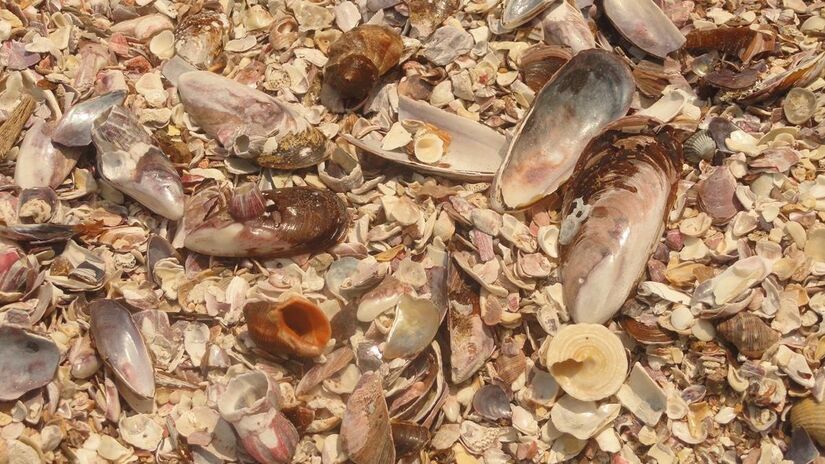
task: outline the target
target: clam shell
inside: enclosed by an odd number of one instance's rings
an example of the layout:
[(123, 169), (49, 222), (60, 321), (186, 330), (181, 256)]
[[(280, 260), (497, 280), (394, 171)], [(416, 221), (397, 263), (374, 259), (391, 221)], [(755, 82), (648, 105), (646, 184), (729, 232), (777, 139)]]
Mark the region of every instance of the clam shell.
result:
[(731, 318), (717, 325), (716, 328), (717, 333), (725, 340), (733, 344), (741, 354), (751, 358), (760, 358), (764, 352), (778, 342), (780, 337), (780, 333), (772, 329), (759, 317), (749, 313), (741, 312)]
[(817, 98), (815, 94), (809, 90), (802, 88), (793, 88), (788, 92), (783, 101), (782, 107), (786, 118), (791, 124), (804, 124), (813, 116), (817, 108)]
[(57, 346), (50, 338), (34, 334), (23, 329), (10, 326), (1, 326), (0, 331), (0, 369), (5, 372), (4, 379), (0, 384), (0, 401), (14, 401), (29, 391), (45, 386), (54, 378), (60, 358), (60, 352)]
[(628, 363), (621, 340), (603, 325), (580, 323), (564, 326), (550, 342), (547, 348), (546, 364), (550, 372), (561, 387), (567, 394), (581, 401), (596, 401), (614, 395), (625, 381), (628, 369)]
[(77, 147), (86, 146), (92, 143), (92, 128), (95, 121), (113, 107), (123, 104), (128, 92), (121, 90), (117, 90), (98, 97), (93, 98), (77, 104), (64, 114), (57, 124), (51, 136), (52, 141), (69, 147)]
[(495, 421), (501, 419), (509, 418), (512, 413), (510, 402), (507, 394), (502, 387), (494, 384), (488, 384), (476, 391), (472, 402), (474, 410), (483, 417), (489, 420)]
[(443, 315), (431, 300), (426, 298), (416, 298), (404, 293), (400, 298), (396, 307), (395, 317), (386, 342), (383, 353), (385, 359), (404, 358), (411, 358), (429, 346), (436, 334), (441, 323)]
[(791, 408), (790, 415), (790, 421), (793, 426), (804, 429), (810, 436), (814, 440), (821, 446), (825, 446), (825, 403), (819, 402), (811, 398), (805, 398)]
[(664, 59), (668, 54), (681, 48), (686, 39), (670, 20), (652, 0), (604, 0), (603, 5), (605, 14), (620, 33), (635, 46), (650, 54)]
[(588, 50), (579, 53), (560, 69), (538, 94), (518, 127), (504, 160), (496, 174), (491, 189), (491, 202), (496, 209), (507, 210), (524, 208), (553, 193), (569, 178), (587, 142), (608, 124), (624, 115), (629, 108), (635, 82), (627, 66), (613, 54), (599, 50)]
[(697, 163), (701, 160), (711, 161), (716, 151), (716, 143), (708, 131), (704, 130), (696, 132), (683, 143), (683, 153), (686, 160), (693, 163)]
[(521, 55), (520, 62), (520, 69), (523, 74), (525, 83), (535, 92), (539, 92), (544, 85), (551, 79), (560, 68), (572, 58), (572, 54), (560, 46), (550, 46), (542, 44), (537, 44), (529, 48)]
[(382, 378), (380, 374), (375, 372), (363, 374), (347, 402), (340, 430), (340, 437), (343, 449), (355, 464), (395, 464), (396, 455), (386, 401), (383, 393)]
[(398, 121), (413, 120), (428, 124), (449, 135), (450, 143), (438, 164), (432, 165), (420, 162), (401, 150), (382, 150), (380, 142), (359, 139), (347, 134), (342, 135), (347, 141), (371, 154), (403, 165), (420, 172), (461, 180), (483, 181), (491, 178), (502, 163), (502, 153), (506, 145), (506, 138), (494, 130), (484, 125), (434, 107), (426, 103), (413, 100), (399, 95)]
[[(627, 132), (619, 129), (605, 131), (588, 144), (577, 166), (569, 187), (565, 192), (562, 210), (563, 219), (559, 241), (562, 245), (560, 269), (566, 307), (575, 322), (604, 323), (614, 315), (629, 296), (646, 267), (647, 260), (658, 242), (665, 220), (673, 202), (682, 164), (680, 147), (667, 129), (656, 133), (648, 126), (641, 133)], [(637, 125), (640, 121), (631, 117), (616, 122), (616, 127), (627, 124)]]
[(812, 50), (797, 54), (796, 63), (784, 72), (758, 84), (741, 96), (736, 96), (737, 101), (745, 105), (749, 105), (780, 96), (793, 87), (805, 87), (820, 76), (825, 68), (825, 52), (816, 55)]
[(531, 20), (549, 6), (556, 2), (556, 0), (508, 0), (502, 10), (501, 19), (501, 24), (504, 29), (511, 30)]
[(728, 222), (739, 212), (735, 198), (735, 192), (737, 183), (735, 178), (727, 166), (717, 166), (709, 176), (701, 181), (697, 186), (697, 201), (701, 209), (711, 217), (713, 224), (718, 225), (722, 225)]
[(153, 398), (155, 391), (155, 380), (152, 362), (143, 338), (131, 316), (130, 311), (118, 301), (109, 299), (100, 299), (89, 304), (90, 322), (90, 330), (97, 350), (100, 356), (111, 369), (120, 383), (137, 396), (143, 398)]
[(281, 303), (274, 304), (264, 301), (255, 301), (247, 303), (244, 307), (244, 311), (250, 336), (259, 348), (274, 354), (287, 354), (305, 357), (312, 357), (320, 355), (326, 347), (328, 341), (331, 336), (331, 329), (329, 321), (325, 313), (316, 305), (303, 297), (291, 296)]
[(15, 165), (14, 178), (16, 184), (22, 188), (29, 188), (46, 187), (57, 188), (66, 178), (70, 174), (81, 154), (80, 149), (60, 146), (53, 143), (50, 127), (40, 118), (35, 118), (34, 122), (24, 136), (20, 145)]

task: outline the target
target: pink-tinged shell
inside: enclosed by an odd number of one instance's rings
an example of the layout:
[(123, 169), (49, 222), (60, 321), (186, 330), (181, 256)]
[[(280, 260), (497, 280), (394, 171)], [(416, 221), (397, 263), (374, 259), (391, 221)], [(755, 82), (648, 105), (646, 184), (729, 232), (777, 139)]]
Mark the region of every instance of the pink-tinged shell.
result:
[(92, 131), (93, 123), (102, 115), (115, 106), (122, 104), (126, 98), (127, 92), (119, 90), (76, 104), (64, 114), (55, 127), (51, 137), (53, 142), (70, 147), (77, 147), (86, 146), (92, 143)]
[(756, 85), (752, 90), (736, 98), (741, 104), (749, 105), (780, 96), (794, 87), (805, 87), (820, 76), (825, 70), (825, 53), (815, 54), (811, 50), (797, 54), (795, 64), (786, 71)]
[(0, 401), (13, 401), (30, 391), (45, 386), (54, 378), (60, 358), (60, 352), (57, 346), (50, 338), (34, 334), (18, 327), (2, 326), (0, 330), (0, 369), (3, 373), (3, 379), (0, 383)]
[(479, 292), (479, 286), (454, 263), (450, 262), (448, 266), (447, 291), (451, 307), (448, 313), (448, 326), (450, 337), (450, 351), (451, 378), (455, 384), (460, 383), (466, 380), (482, 367), (495, 349), (495, 341), (490, 329), (482, 322)]
[[(604, 323), (618, 311), (635, 286), (661, 234), (664, 220), (673, 202), (682, 164), (681, 147), (668, 130), (645, 130), (641, 133), (626, 132), (615, 130), (608, 130), (591, 141), (585, 149), (564, 197), (563, 214), (565, 218), (572, 213), (577, 200), (590, 207), (590, 211), (568, 243), (561, 247), (561, 276), (566, 306), (575, 322)], [(622, 125), (620, 120), (614, 127)]]
[(697, 201), (700, 209), (711, 217), (713, 224), (718, 225), (722, 225), (728, 222), (735, 216), (738, 211), (735, 198), (736, 180), (730, 171), (726, 166), (717, 166), (709, 176), (698, 183), (697, 188)]
[(612, 53), (595, 49), (580, 52), (562, 67), (538, 94), (518, 128), (504, 160), (495, 177), (491, 188), (493, 205), (501, 211), (524, 208), (555, 192), (570, 176), (587, 142), (611, 122), (625, 115), (630, 105), (635, 86), (631, 72), (625, 64)]
[(136, 395), (143, 398), (152, 398), (155, 392), (154, 373), (151, 359), (141, 334), (132, 318), (128, 309), (118, 301), (109, 299), (101, 299), (93, 302), (89, 305), (90, 319), (90, 330), (97, 350), (102, 359), (111, 369), (120, 383)]
[(635, 46), (650, 54), (664, 59), (668, 54), (681, 48), (687, 40), (671, 21), (652, 0), (603, 0), (604, 12), (611, 22), (622, 35)]
[(80, 149), (58, 146), (52, 143), (49, 126), (42, 119), (36, 118), (35, 121), (26, 133), (20, 146), (15, 166), (15, 183), (22, 188), (50, 187), (55, 188), (61, 184), (73, 169), (81, 153)]
[(343, 450), (355, 464), (394, 464), (396, 456), (389, 419), (389, 415), (383, 391), (382, 376), (376, 372), (370, 372), (363, 375), (347, 401), (346, 407), (340, 429), (340, 437)]
[(318, 252), (336, 244), (346, 233), (350, 220), (343, 201), (331, 191), (305, 187), (292, 187), (263, 192), (265, 197), (273, 203), (268, 207), (269, 215), (246, 221), (236, 221), (225, 208), (201, 221), (197, 220), (197, 210), (201, 210), (197, 203), (208, 200), (209, 195), (215, 195), (214, 191), (191, 196), (188, 203), (186, 220), (188, 233), (184, 243), (186, 248), (202, 254), (227, 257), (280, 256), (292, 256), (308, 252)]
[(541, 17), (541, 24), (543, 29), (545, 42), (552, 45), (562, 45), (570, 48), (575, 54), (584, 50), (596, 48), (595, 38), (581, 12), (572, 4), (566, 1), (561, 1), (556, 3)]
[(245, 450), (260, 464), (287, 464), (291, 462), (300, 437), (293, 424), (278, 410), (279, 406), (277, 391), (277, 386), (272, 384), (265, 373), (258, 371), (239, 374), (228, 382), (225, 390), (218, 400), (218, 408), (223, 419), (231, 423), (236, 431)]
[(315, 387), (345, 367), (353, 360), (354, 356), (353, 350), (345, 346), (334, 351), (326, 356), (326, 362), (322, 364), (317, 364), (303, 375), (295, 390), (296, 396), (301, 396), (309, 392)]

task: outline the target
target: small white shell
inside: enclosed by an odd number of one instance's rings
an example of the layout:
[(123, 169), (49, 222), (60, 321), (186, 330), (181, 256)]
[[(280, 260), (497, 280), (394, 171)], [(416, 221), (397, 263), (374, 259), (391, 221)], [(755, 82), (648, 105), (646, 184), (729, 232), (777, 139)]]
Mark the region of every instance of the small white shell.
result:
[(435, 133), (425, 129), (422, 129), (416, 132), (414, 139), (414, 156), (420, 161), (427, 164), (434, 164), (441, 160), (445, 151), (445, 142)]
[(621, 408), (620, 404), (603, 404), (599, 406), (595, 401), (580, 401), (566, 394), (551, 408), (551, 419), (554, 426), (560, 431), (571, 435), (582, 440), (586, 440), (592, 437), (603, 428), (617, 417)]
[(162, 60), (166, 60), (172, 58), (175, 53), (174, 41), (175, 41), (174, 33), (170, 30), (164, 30), (151, 39), (149, 46), (150, 51), (156, 56)]

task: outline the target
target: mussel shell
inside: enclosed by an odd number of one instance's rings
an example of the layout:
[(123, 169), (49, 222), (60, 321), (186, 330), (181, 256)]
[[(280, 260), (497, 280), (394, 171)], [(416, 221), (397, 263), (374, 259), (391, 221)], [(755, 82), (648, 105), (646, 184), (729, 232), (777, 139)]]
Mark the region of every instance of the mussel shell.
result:
[(245, 305), (244, 311), (250, 336), (258, 347), (272, 354), (287, 354), (306, 357), (312, 357), (320, 355), (325, 348), (331, 336), (331, 329), (329, 321), (325, 313), (316, 305), (303, 297), (293, 296), (282, 303), (274, 304), (263, 301), (250, 302)]
[(27, 392), (46, 385), (54, 378), (60, 358), (60, 352), (57, 346), (50, 338), (34, 334), (21, 328), (3, 325), (0, 329), (0, 370), (5, 373), (3, 380), (0, 384), (0, 401), (14, 401)]
[(605, 14), (620, 33), (635, 46), (650, 54), (663, 59), (670, 53), (682, 47), (686, 39), (659, 7), (651, 0), (603, 0), (603, 6)]
[(401, 421), (395, 421), (391, 423), (393, 441), (395, 445), (397, 458), (417, 455), (420, 450), (430, 441), (430, 433), (427, 428), (411, 422)]
[(501, 419), (505, 419), (511, 417), (512, 411), (509, 399), (503, 388), (498, 385), (492, 384), (488, 384), (476, 391), (472, 402), (474, 410), (484, 418), (495, 421)]
[(523, 74), (525, 83), (533, 90), (537, 92), (550, 80), (560, 68), (572, 58), (572, 55), (562, 47), (537, 44), (526, 50), (522, 55), (520, 61), (520, 69)]
[(511, 30), (529, 21), (555, 2), (555, 0), (509, 0), (503, 8), (501, 18), (501, 24), (504, 29)]
[(594, 49), (580, 52), (559, 70), (538, 94), (518, 128), (511, 143), (506, 157), (498, 171), (491, 188), (493, 205), (496, 209), (507, 210), (524, 208), (555, 192), (570, 176), (587, 142), (611, 122), (623, 116), (629, 109), (635, 87), (634, 79), (627, 65), (613, 53)]
[(77, 104), (64, 114), (52, 133), (52, 141), (67, 146), (74, 147), (85, 146), (92, 143), (92, 127), (95, 120), (114, 106), (122, 104), (126, 97), (127, 91), (118, 90)]
[(106, 364), (110, 367), (121, 384), (138, 396), (144, 398), (152, 398), (155, 392), (154, 373), (151, 359), (144, 340), (131, 315), (130, 311), (118, 301), (109, 299), (99, 299), (89, 304), (90, 322), (90, 332), (93, 338), (97, 351)]
[(355, 464), (394, 464), (396, 460), (396, 455), (386, 400), (383, 393), (382, 376), (376, 372), (370, 372), (362, 375), (353, 392), (348, 399), (340, 429), (340, 438), (343, 450)]
[(255, 162), (262, 167), (287, 170), (299, 169), (317, 165), (328, 158), (329, 152), (327, 145), (327, 139), (321, 131), (314, 127), (309, 127), (301, 132), (291, 132), (279, 137), (277, 149), (271, 153), (262, 153), (255, 158)]

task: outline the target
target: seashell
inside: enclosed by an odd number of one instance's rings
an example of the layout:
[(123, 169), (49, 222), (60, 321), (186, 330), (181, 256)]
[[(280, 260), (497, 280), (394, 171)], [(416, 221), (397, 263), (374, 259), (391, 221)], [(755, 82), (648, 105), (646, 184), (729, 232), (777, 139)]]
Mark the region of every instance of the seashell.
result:
[(687, 139), (683, 144), (683, 153), (686, 160), (692, 163), (698, 163), (700, 160), (711, 161), (716, 153), (716, 143), (707, 130), (703, 130), (697, 132)]
[(492, 384), (488, 384), (477, 390), (473, 398), (472, 404), (475, 411), (484, 418), (494, 421), (511, 417), (512, 412), (509, 398), (503, 388), (498, 385)]
[(482, 367), (495, 348), (495, 341), (490, 330), (481, 320), (481, 314), (478, 285), (457, 266), (451, 261), (448, 267), (448, 280), (447, 286), (450, 305), (448, 321), (451, 355), (450, 360), (452, 381), (457, 384), (466, 380)]
[(266, 201), (263, 195), (258, 188), (257, 184), (251, 182), (247, 182), (238, 186), (233, 190), (228, 209), (229, 214), (237, 221), (244, 221), (254, 219), (263, 215), (266, 210)]
[(805, 20), (799, 27), (800, 31), (805, 33), (816, 34), (816, 35), (821, 34), (825, 31), (825, 17), (817, 15), (812, 15)]
[(760, 318), (752, 314), (744, 312), (740, 312), (716, 326), (717, 333), (725, 340), (733, 344), (740, 353), (750, 358), (760, 358), (762, 353), (779, 341), (780, 335), (778, 332), (772, 329)]
[(294, 17), (290, 16), (283, 16), (274, 20), (269, 29), (269, 41), (273, 48), (280, 51), (288, 49), (299, 37), (298, 28), (298, 24)]
[(360, 164), (355, 156), (351, 155), (340, 148), (336, 148), (332, 154), (330, 160), (322, 162), (318, 165), (318, 175), (321, 181), (332, 191), (341, 193), (348, 192), (364, 184), (364, 180), (363, 171)]
[(121, 437), (127, 443), (140, 449), (148, 451), (155, 450), (163, 438), (163, 428), (148, 414), (137, 414), (130, 416), (122, 416), (118, 423), (118, 427)]
[(8, 152), (15, 144), (24, 126), (31, 116), (35, 109), (36, 105), (35, 99), (28, 95), (23, 95), (20, 101), (0, 126), (0, 159), (4, 158)]
[(567, 394), (582, 401), (596, 401), (614, 395), (624, 382), (628, 368), (627, 360), (621, 340), (604, 326), (596, 324), (579, 323), (565, 326), (553, 337), (548, 346), (546, 364), (550, 372), (561, 387)]
[(524, 51), (520, 59), (520, 69), (523, 74), (525, 83), (535, 92), (539, 92), (544, 85), (553, 77), (560, 68), (572, 58), (572, 54), (562, 47), (542, 44), (537, 44)]
[[(647, 260), (657, 243), (673, 201), (682, 164), (680, 147), (668, 130), (659, 131), (655, 136), (649, 128), (641, 133), (624, 132), (618, 129), (606, 131), (591, 141), (585, 148), (564, 198), (562, 210), (563, 216), (560, 238), (560, 271), (565, 303), (574, 322), (604, 323), (616, 313), (635, 286), (645, 269)], [(564, 238), (567, 221), (581, 223), (569, 240)], [(591, 212), (582, 218), (577, 203)], [(624, 122), (636, 124), (633, 118), (619, 121), (616, 126)]]
[(434, 30), (457, 11), (460, 5), (459, 0), (437, 0), (433, 1), (423, 0), (405, 0), (408, 8), (411, 28), (411, 37), (420, 39), (428, 37), (432, 34)]
[(327, 361), (322, 364), (317, 364), (310, 369), (301, 379), (295, 389), (295, 394), (299, 397), (308, 393), (314, 388), (350, 364), (354, 357), (353, 350), (346, 346), (340, 348), (325, 356)]
[(174, 26), (169, 18), (165, 15), (159, 13), (155, 13), (137, 17), (113, 24), (110, 28), (110, 32), (120, 33), (133, 38), (140, 42), (144, 42), (163, 30), (171, 30)]
[(619, 323), (628, 335), (638, 342), (645, 345), (663, 345), (672, 343), (677, 339), (676, 335), (664, 329), (657, 324), (655, 320), (650, 323), (643, 322), (629, 317), (625, 317), (620, 319)]
[(501, 15), (501, 26), (506, 30), (512, 30), (528, 22), (555, 2), (555, 0), (508, 0), (503, 9)]
[(150, 52), (162, 60), (167, 60), (171, 58), (175, 55), (175, 37), (173, 32), (169, 30), (166, 30), (161, 32), (151, 39), (149, 46)]
[[(553, 193), (569, 178), (587, 142), (604, 127), (627, 112), (634, 88), (632, 75), (626, 65), (613, 54), (599, 50), (580, 52), (560, 69), (538, 94), (519, 126), (491, 186), (491, 203), (498, 211), (524, 208)], [(560, 111), (559, 108), (572, 108), (572, 111)], [(547, 131), (546, 127), (555, 127), (554, 131)], [(585, 125), (579, 121), (589, 121)]]
[[(190, 250), (206, 255), (232, 257), (265, 256), (271, 257), (292, 256), (311, 251), (318, 251), (328, 248), (342, 239), (348, 228), (349, 216), (343, 203), (337, 195), (328, 191), (305, 187), (292, 187), (263, 192), (264, 196), (273, 203), (267, 208), (267, 216), (241, 222), (235, 221), (224, 208), (202, 219), (187, 217), (185, 221), (189, 229), (183, 245)], [(189, 197), (186, 208), (188, 214), (198, 214), (196, 203), (202, 200), (195, 195)], [(214, 192), (204, 192), (203, 197), (215, 196)]]
[(395, 446), (397, 457), (401, 458), (409, 456), (415, 456), (427, 445), (430, 440), (430, 433), (428, 428), (413, 423), (404, 421), (395, 421), (391, 423), (393, 441)]
[(651, 0), (604, 0), (603, 5), (604, 13), (616, 29), (631, 43), (645, 52), (660, 58), (665, 58), (668, 54), (681, 48), (687, 40), (671, 21), (669, 17)]
[(585, 50), (596, 48), (595, 38), (587, 22), (578, 8), (569, 2), (565, 1), (558, 1), (541, 16), (541, 24), (545, 42), (551, 45), (559, 45), (570, 48), (574, 55)]
[(416, 298), (406, 294), (402, 294), (396, 306), (395, 315), (383, 352), (384, 359), (407, 358), (412, 358), (429, 346), (435, 336), (442, 321), (443, 315), (431, 300), (426, 298)]
[(749, 88), (755, 84), (759, 78), (759, 68), (756, 67), (752, 68), (746, 68), (742, 70), (734, 70), (726, 68), (717, 69), (707, 73), (703, 77), (703, 82), (713, 87), (726, 90), (740, 90)]
[(79, 149), (54, 145), (50, 134), (51, 130), (48, 125), (40, 118), (34, 118), (34, 122), (24, 136), (19, 148), (15, 165), (14, 179), (16, 184), (22, 188), (33, 188), (44, 187), (57, 188), (67, 177), (74, 167), (81, 154)]
[(98, 97), (93, 98), (77, 104), (64, 114), (55, 127), (51, 136), (52, 141), (68, 147), (78, 147), (90, 145), (92, 141), (92, 130), (94, 122), (102, 115), (106, 113), (115, 106), (122, 105), (128, 92), (121, 90), (117, 90)]
[(292, 423), (279, 410), (278, 387), (270, 383), (268, 376), (259, 370), (238, 375), (229, 381), (224, 392), (219, 397), (217, 404), (221, 417), (232, 425), (245, 449), (259, 464), (287, 464), (291, 462), (299, 441), (299, 435)]
[(616, 418), (621, 408), (620, 404), (611, 404), (607, 403), (599, 405), (593, 401), (581, 401), (569, 395), (565, 395), (556, 402), (551, 409), (550, 414), (552, 423), (559, 432), (567, 433), (581, 440), (586, 440), (594, 436), (603, 428)]
[(331, 335), (331, 329), (329, 321), (326, 315), (317, 305), (306, 299), (297, 295), (288, 297), (284, 302), (274, 304), (264, 301), (253, 301), (246, 304), (243, 310), (245, 315), (250, 336), (258, 347), (272, 354), (285, 354), (306, 357), (314, 357), (320, 355), (326, 347)]
[(661, 98), (648, 107), (641, 110), (634, 114), (634, 116), (646, 116), (662, 122), (669, 122), (674, 118), (681, 113), (683, 109), (688, 102), (689, 95), (684, 91), (680, 89), (666, 89), (663, 93)]
[(697, 188), (697, 202), (700, 208), (711, 217), (713, 224), (718, 225), (725, 224), (733, 218), (738, 211), (735, 198), (736, 180), (727, 166), (716, 166), (709, 176), (698, 183)]
[(650, 427), (655, 427), (658, 423), (667, 406), (667, 395), (650, 376), (638, 361), (634, 366), (626, 382), (620, 388), (616, 394), (617, 398), (624, 407)]
[(814, 462), (820, 455), (819, 451), (808, 432), (804, 428), (798, 427), (794, 427), (792, 431), (791, 440), (787, 451), (785, 455), (785, 459), (795, 463), (809, 463)]
[(174, 48), (178, 56), (184, 59), (189, 63), (200, 69), (209, 69), (216, 64), (228, 39), (229, 21), (226, 15), (218, 11), (205, 8), (194, 14), (188, 14), (179, 20), (174, 35), (175, 39)]
[(452, 179), (482, 181), (491, 179), (501, 164), (502, 153), (506, 146), (506, 138), (494, 130), (484, 125), (434, 107), (426, 103), (413, 100), (399, 95), (398, 121), (413, 121), (433, 126), (439, 133), (446, 134), (450, 141), (443, 156), (437, 165), (426, 164), (410, 158), (406, 151), (392, 150), (383, 150), (378, 142), (358, 139), (350, 135), (344, 134), (345, 140), (369, 153), (405, 166), (416, 171)]
[(156, 144), (153, 138), (147, 133), (133, 114), (121, 106), (115, 106), (95, 120), (91, 133), (93, 141), (98, 153), (98, 167), (100, 175), (116, 188), (134, 199), (155, 213), (172, 220), (178, 220), (183, 216), (184, 196), (183, 187), (179, 176), (171, 162)]
[(754, 30), (748, 26), (711, 28), (693, 30), (687, 34), (684, 46), (687, 51), (698, 52), (711, 50), (736, 55), (745, 63), (764, 53), (773, 51), (775, 44), (775, 35), (769, 31)]
[(43, 223), (52, 221), (58, 215), (61, 205), (57, 195), (51, 188), (44, 188), (30, 188), (21, 190), (18, 200), (17, 216), (21, 223)]
[(386, 401), (384, 397), (381, 374), (374, 372), (368, 372), (361, 377), (355, 389), (347, 401), (340, 430), (340, 438), (343, 450), (355, 464), (395, 464), (396, 455)]
[(0, 367), (6, 373), (3, 382), (0, 382), (0, 401), (15, 401), (29, 391), (45, 386), (54, 379), (61, 356), (58, 347), (50, 338), (32, 333), (21, 328), (9, 326), (0, 326)]
[(342, 34), (330, 47), (328, 55), (329, 59), (324, 69), (324, 83), (334, 89), (342, 99), (352, 102), (361, 102), (377, 83), (379, 78), (399, 63), (403, 48), (403, 44), (398, 33), (386, 26), (370, 25), (363, 25)]
[(424, 129), (416, 132), (413, 141), (413, 151), (414, 155), (420, 162), (431, 165), (439, 162), (443, 156), (446, 149), (445, 142), (437, 133)]
[(720, 117), (713, 117), (708, 124), (708, 132), (715, 142), (718, 150), (724, 153), (734, 153), (727, 145), (726, 140), (730, 138), (733, 133), (741, 130), (740, 128), (727, 119)]
[[(315, 165), (327, 157), (327, 139), (303, 117), (296, 106), (285, 103), (265, 93), (213, 73), (202, 71), (182, 73), (178, 78), (178, 91), (186, 112), (206, 134), (218, 140), (221, 145), (237, 154), (252, 157), (260, 166), (281, 169), (295, 169)], [(274, 143), (257, 143), (268, 137)]]
[(793, 406), (790, 411), (790, 421), (793, 427), (802, 429), (806, 431), (810, 437), (820, 445), (825, 445), (825, 403), (819, 402), (814, 399), (809, 397), (802, 400)]
[(749, 105), (780, 96), (793, 87), (805, 87), (819, 77), (825, 69), (825, 53), (814, 54), (812, 50), (796, 54), (794, 65), (788, 67), (785, 72), (774, 76), (756, 85), (743, 94), (734, 96), (738, 102), (745, 105)]
[(101, 358), (112, 371), (119, 382), (119, 386), (125, 387), (127, 391), (121, 390), (122, 394), (130, 392), (144, 399), (153, 398), (155, 391), (155, 380), (152, 362), (143, 338), (131, 316), (130, 312), (123, 304), (116, 300), (106, 299), (99, 299), (89, 304), (90, 322), (90, 331), (97, 350)]
[(805, 123), (815, 114), (817, 107), (817, 98), (815, 94), (809, 90), (797, 87), (790, 90), (784, 98), (782, 106), (786, 119), (792, 124), (800, 125)]
[(722, 305), (734, 301), (748, 289), (756, 285), (764, 280), (770, 272), (770, 265), (765, 259), (758, 256), (753, 256), (739, 260), (712, 279), (708, 283), (712, 289), (713, 301), (716, 305)]

